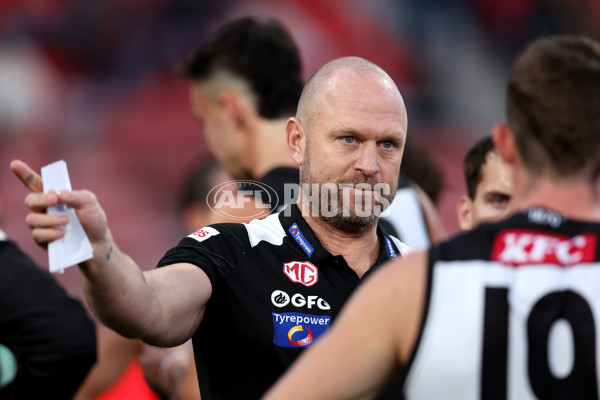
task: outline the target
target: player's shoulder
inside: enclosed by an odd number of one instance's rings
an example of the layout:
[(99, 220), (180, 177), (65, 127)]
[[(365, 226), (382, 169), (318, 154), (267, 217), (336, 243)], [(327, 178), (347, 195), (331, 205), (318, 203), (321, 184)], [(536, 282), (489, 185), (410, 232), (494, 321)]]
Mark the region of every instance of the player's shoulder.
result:
[(455, 234), (446, 240), (430, 248), (429, 253), (430, 261), (440, 260), (445, 261), (451, 261), (481, 259), (488, 259), (493, 249), (496, 236), (503, 230), (515, 225), (514, 221), (506, 220), (505, 221), (493, 223), (484, 223), (472, 230)]
[(537, 238), (561, 238), (565, 240), (582, 235), (590, 234), (596, 237), (600, 235), (600, 224), (571, 220), (552, 211), (541, 208), (530, 208), (522, 210), (503, 220), (498, 222), (482, 223), (471, 231), (460, 233), (430, 249), (430, 256), (431, 260), (453, 261), (482, 259), (480, 260), (488, 260), (501, 249), (513, 245), (524, 249)]
[(252, 247), (263, 241), (267, 242), (274, 245), (281, 245), (286, 234), (279, 217), (279, 213), (274, 213), (264, 218), (253, 220), (247, 223), (243, 224), (248, 236), (248, 239)]
[(249, 245), (253, 247), (261, 241), (266, 241), (270, 243), (280, 245), (286, 235), (277, 214), (272, 214), (264, 218), (252, 220), (246, 223), (219, 223), (204, 227), (188, 235), (185, 239), (191, 239), (204, 244), (211, 242), (236, 242), (243, 245)]
[(226, 242), (238, 242), (243, 241), (248, 237), (243, 223), (219, 223), (203, 227), (187, 235), (183, 240), (184, 241), (189, 243), (207, 245)]

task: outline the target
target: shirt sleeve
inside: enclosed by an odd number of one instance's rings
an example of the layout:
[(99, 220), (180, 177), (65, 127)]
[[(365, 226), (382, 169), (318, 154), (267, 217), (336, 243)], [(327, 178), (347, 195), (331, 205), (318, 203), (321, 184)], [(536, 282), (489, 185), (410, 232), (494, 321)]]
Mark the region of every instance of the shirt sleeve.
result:
[(157, 268), (177, 263), (187, 263), (195, 265), (202, 269), (210, 279), (213, 290), (222, 280), (226, 280), (238, 264), (239, 260), (249, 246), (249, 242), (247, 230), (243, 224), (217, 224), (202, 228), (182, 239), (177, 246), (169, 250), (158, 263)]

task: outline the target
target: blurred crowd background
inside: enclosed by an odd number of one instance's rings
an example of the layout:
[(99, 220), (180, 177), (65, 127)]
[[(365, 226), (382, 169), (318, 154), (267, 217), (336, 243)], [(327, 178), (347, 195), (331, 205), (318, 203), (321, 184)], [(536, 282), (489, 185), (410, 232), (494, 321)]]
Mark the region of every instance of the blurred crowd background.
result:
[[(34, 243), (24, 221), (27, 210), (23, 202), (27, 190), (10, 174), (9, 161), (19, 157), (37, 169), (61, 158), (68, 163), (73, 188), (94, 190), (105, 207), (116, 241), (145, 269), (153, 268), (158, 259), (184, 235), (175, 212), (180, 186), (187, 173), (208, 155), (201, 129), (189, 112), (188, 83), (174, 73), (179, 62), (219, 25), (242, 15), (272, 16), (286, 25), (300, 48), (305, 79), (327, 60), (346, 55), (362, 56), (382, 66), (396, 81), (407, 103), (410, 137), (423, 144), (442, 173), (443, 187), (436, 201), (448, 232), (458, 232), (454, 205), (459, 195), (465, 192), (462, 174), (462, 156), (474, 141), (490, 132), (491, 125), (504, 120), (504, 85), (513, 58), (531, 38), (554, 33), (581, 33), (600, 40), (600, 0), (158, 0), (0, 0), (0, 226), (43, 266), (47, 266), (47, 254)], [(73, 267), (57, 277), (74, 296), (82, 297), (77, 270)]]

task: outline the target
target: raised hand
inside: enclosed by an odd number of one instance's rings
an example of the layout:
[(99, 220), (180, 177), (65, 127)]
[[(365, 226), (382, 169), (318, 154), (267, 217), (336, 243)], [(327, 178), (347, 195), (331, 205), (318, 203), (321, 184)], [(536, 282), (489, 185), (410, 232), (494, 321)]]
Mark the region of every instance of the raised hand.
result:
[(62, 227), (69, 223), (67, 215), (54, 215), (46, 214), (46, 209), (59, 203), (73, 207), (90, 241), (95, 248), (101, 241), (110, 240), (110, 234), (108, 230), (106, 216), (95, 196), (92, 192), (86, 190), (66, 191), (43, 193), (41, 176), (25, 163), (19, 160), (13, 160), (10, 165), (12, 171), (32, 193), (27, 194), (24, 202), (31, 211), (26, 218), (26, 224), (31, 228), (34, 240), (42, 247), (47, 247), (47, 243), (65, 236), (65, 231)]
[(188, 339), (197, 328), (201, 320), (205, 306), (212, 293), (211, 281), (203, 270), (191, 264), (179, 263), (143, 272), (134, 260), (121, 251), (114, 241), (107, 225), (107, 218), (95, 195), (87, 190), (79, 190), (42, 193), (42, 182), (40, 176), (22, 161), (14, 160), (10, 166), (12, 171), (32, 192), (26, 196), (25, 203), (31, 211), (26, 218), (27, 225), (32, 229), (33, 237), (39, 245), (46, 247), (48, 243), (65, 235), (64, 225), (68, 224), (68, 216), (46, 214), (46, 208), (61, 203), (73, 208), (93, 247), (95, 257), (78, 265), (88, 304), (96, 317), (106, 325), (123, 336), (143, 338), (147, 343), (163, 347), (173, 346), (181, 343), (182, 338)]

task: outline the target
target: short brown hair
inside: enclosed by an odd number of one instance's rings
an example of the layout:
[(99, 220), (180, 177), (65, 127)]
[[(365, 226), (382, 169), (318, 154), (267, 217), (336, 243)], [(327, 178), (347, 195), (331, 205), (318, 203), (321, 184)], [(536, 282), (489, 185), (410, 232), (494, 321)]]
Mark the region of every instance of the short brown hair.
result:
[(600, 44), (586, 37), (573, 35), (557, 35), (535, 40), (519, 57), (514, 64), (508, 84), (507, 101), (508, 122), (515, 135), (517, 146), (524, 163), (530, 172), (538, 176), (543, 174), (558, 179), (577, 176), (595, 181), (600, 173)]
[(497, 150), (490, 136), (485, 136), (477, 141), (469, 150), (466, 154), (463, 161), (463, 170), (469, 198), (474, 201), (477, 190), (477, 188), (483, 179), (483, 174), (482, 170), (487, 161), (487, 158), (490, 153)]

